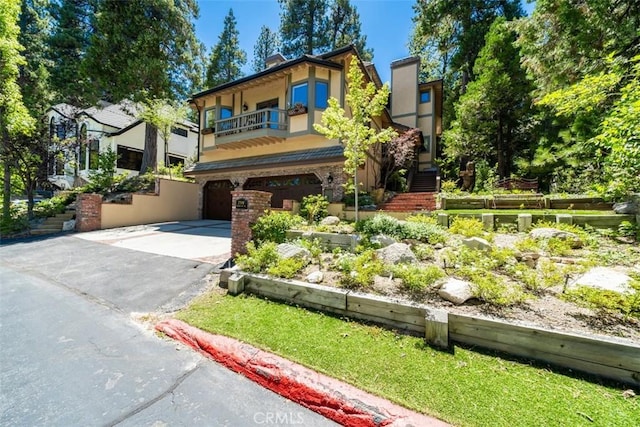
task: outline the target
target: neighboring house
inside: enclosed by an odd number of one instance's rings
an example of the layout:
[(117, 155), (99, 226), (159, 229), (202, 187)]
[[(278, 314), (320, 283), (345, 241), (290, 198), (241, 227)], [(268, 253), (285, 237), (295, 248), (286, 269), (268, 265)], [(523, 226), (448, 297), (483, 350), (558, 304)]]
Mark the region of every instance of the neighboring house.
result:
[[(105, 151), (110, 147), (118, 155), (117, 164), (117, 173), (127, 173), (134, 175), (140, 172), (145, 138), (145, 123), (136, 118), (135, 105), (127, 100), (116, 105), (101, 101), (99, 105), (84, 109), (80, 109), (68, 104), (56, 104), (48, 110), (46, 117), (49, 124), (51, 142), (48, 169), (49, 180), (58, 187), (66, 189), (90, 180), (90, 172), (97, 169), (98, 154)], [(173, 128), (167, 151), (169, 164), (187, 164), (197, 157), (197, 124), (185, 120)], [(157, 151), (158, 162), (164, 163), (165, 155), (165, 143), (158, 134)]]
[[(272, 207), (281, 207), (284, 199), (300, 200), (309, 194), (323, 194), (331, 200), (342, 199), (345, 178), (343, 174), (344, 156), (341, 141), (327, 139), (313, 129), (313, 124), (320, 122), (329, 97), (336, 97), (344, 107), (347, 88), (346, 76), (351, 59), (358, 54), (353, 45), (317, 56), (307, 55), (288, 61), (278, 54), (268, 59), (264, 71), (194, 94), (191, 100), (192, 107), (198, 111), (200, 127), (198, 146), (199, 155), (197, 163), (184, 173), (195, 178), (201, 189), (200, 209), (203, 219), (231, 219), (231, 191), (236, 188), (267, 191), (272, 193)], [(433, 155), (439, 131), (441, 109), (429, 106), (439, 103), (442, 95), (441, 84), (435, 82), (418, 86), (418, 72), (413, 73), (415, 59), (396, 62), (392, 66), (392, 108), (373, 120), (372, 125), (378, 128), (393, 126), (400, 132), (419, 125), (429, 145), (420, 156), (420, 163), (416, 162), (416, 172), (433, 168)], [(359, 172), (358, 180), (366, 191), (374, 189), (378, 183), (380, 146), (371, 152), (366, 165)], [(373, 64), (365, 63), (365, 77), (380, 87), (382, 84)]]

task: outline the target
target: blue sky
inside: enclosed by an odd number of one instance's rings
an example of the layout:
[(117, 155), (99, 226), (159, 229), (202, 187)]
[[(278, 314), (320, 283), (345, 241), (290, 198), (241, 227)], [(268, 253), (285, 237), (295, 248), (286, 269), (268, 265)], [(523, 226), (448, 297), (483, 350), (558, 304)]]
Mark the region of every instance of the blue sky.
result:
[[(407, 45), (413, 26), (413, 6), (416, 0), (350, 0), (357, 9), (360, 15), (362, 31), (367, 37), (367, 46), (374, 49), (373, 61), (383, 81), (390, 81), (390, 62), (410, 56)], [(200, 17), (196, 23), (196, 35), (205, 44), (208, 54), (213, 45), (217, 42), (223, 26), (223, 20), (231, 8), (236, 18), (241, 47), (247, 54), (247, 63), (243, 70), (247, 74), (252, 74), (251, 67), (254, 46), (263, 24), (277, 32), (280, 21), (280, 7), (277, 0), (199, 0)], [(530, 10), (533, 5), (527, 4), (525, 10)]]

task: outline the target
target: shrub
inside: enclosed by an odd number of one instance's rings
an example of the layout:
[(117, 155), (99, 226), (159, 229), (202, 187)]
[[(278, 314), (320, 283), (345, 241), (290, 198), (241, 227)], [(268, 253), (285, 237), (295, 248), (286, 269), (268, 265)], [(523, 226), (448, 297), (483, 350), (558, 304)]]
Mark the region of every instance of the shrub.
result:
[(251, 227), (254, 239), (260, 243), (269, 242), (282, 243), (286, 241), (286, 231), (302, 224), (304, 221), (300, 216), (291, 214), (287, 212), (270, 211), (266, 211)]
[(400, 230), (401, 234), (401, 238), (418, 240), (422, 242), (427, 242), (432, 244), (439, 243), (445, 243), (447, 239), (447, 232), (438, 225), (426, 222), (408, 222), (401, 224)]
[(422, 261), (434, 259), (435, 250), (432, 246), (425, 244), (420, 244), (410, 247), (418, 259)]
[(417, 293), (422, 293), (431, 287), (436, 281), (445, 276), (445, 273), (438, 266), (429, 266), (423, 267), (414, 265), (400, 264), (393, 267), (392, 270), (393, 275), (401, 279), (403, 287), (410, 292)]
[(277, 244), (273, 242), (264, 242), (259, 248), (255, 246), (254, 242), (248, 242), (246, 247), (247, 249), (247, 254), (240, 255), (236, 257), (236, 263), (240, 268), (241, 270), (252, 273), (259, 273), (266, 272), (271, 267), (278, 264), (281, 261), (276, 249)]
[(521, 303), (526, 299), (526, 295), (517, 288), (508, 286), (505, 282), (503, 278), (494, 274), (474, 273), (471, 278), (473, 293), (475, 297), (487, 303), (498, 307), (515, 305)]
[(438, 221), (437, 218), (431, 215), (424, 214), (420, 213), (421, 214), (413, 214), (409, 216), (406, 218), (406, 222), (410, 222), (425, 223), (434, 225), (438, 225)]
[(307, 219), (308, 223), (316, 223), (320, 221), (328, 215), (328, 210), (329, 203), (327, 199), (322, 195), (310, 195), (304, 197), (301, 204), (300, 214)]
[(356, 231), (362, 232), (366, 235), (371, 236), (379, 234), (383, 234), (392, 237), (400, 238), (402, 235), (402, 224), (395, 218), (385, 214), (376, 214), (375, 216), (356, 223)]
[(376, 275), (381, 274), (384, 270), (383, 265), (380, 261), (376, 259), (375, 251), (371, 250), (366, 250), (357, 256), (346, 254), (339, 257), (335, 265), (338, 271), (342, 272), (340, 281), (343, 286), (351, 288), (370, 287), (373, 283)]
[[(374, 205), (375, 204), (371, 196), (365, 192), (358, 192), (358, 203), (359, 207), (364, 206)], [(355, 193), (349, 193), (344, 195), (343, 200), (346, 206), (355, 206)]]
[(75, 194), (64, 194), (66, 195), (52, 197), (52, 198), (43, 200), (35, 204), (33, 211), (35, 216), (43, 218), (48, 217), (54, 216), (59, 213), (63, 213), (65, 210), (67, 205), (71, 203), (75, 198)]
[(441, 184), (441, 192), (444, 193), (459, 193), (460, 191), (457, 186), (456, 181), (452, 180), (443, 180)]
[(462, 235), (468, 238), (471, 237), (481, 237), (491, 241), (492, 237), (490, 233), (485, 232), (482, 222), (479, 219), (473, 218), (455, 217), (452, 222), (449, 228), (450, 233)]
[(563, 298), (571, 302), (593, 309), (597, 310), (600, 316), (609, 318), (621, 315), (627, 320), (629, 317), (640, 318), (640, 282), (632, 280), (631, 285), (636, 291), (622, 294), (617, 292), (582, 286), (564, 293)]
[(115, 185), (115, 192), (125, 192), (129, 193), (140, 192), (152, 192), (155, 188), (155, 181), (156, 177), (151, 173), (144, 174), (130, 177), (127, 177), (120, 182)]
[(281, 259), (275, 264), (267, 268), (267, 273), (274, 276), (279, 277), (285, 278), (289, 279), (295, 276), (306, 264), (306, 260), (299, 258), (288, 258), (286, 259)]

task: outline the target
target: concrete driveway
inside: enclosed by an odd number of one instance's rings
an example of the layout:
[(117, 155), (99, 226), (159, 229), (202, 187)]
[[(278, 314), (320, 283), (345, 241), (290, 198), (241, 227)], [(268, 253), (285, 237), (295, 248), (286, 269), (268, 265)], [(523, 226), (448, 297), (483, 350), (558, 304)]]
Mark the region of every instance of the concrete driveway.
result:
[(73, 237), (85, 240), (148, 253), (198, 261), (213, 264), (222, 264), (230, 258), (231, 238), (231, 225), (230, 221), (212, 220), (197, 220), (193, 221), (182, 221), (126, 227), (82, 233), (73, 234)]

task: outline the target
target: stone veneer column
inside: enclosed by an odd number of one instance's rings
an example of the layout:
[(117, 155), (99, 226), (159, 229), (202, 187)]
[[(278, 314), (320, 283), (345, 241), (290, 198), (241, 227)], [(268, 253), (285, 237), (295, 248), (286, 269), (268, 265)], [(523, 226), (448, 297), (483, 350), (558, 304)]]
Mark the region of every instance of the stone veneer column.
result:
[[(232, 216), (231, 231), (232, 235), (231, 248), (231, 253), (234, 258), (237, 253), (242, 254), (246, 253), (246, 243), (252, 240), (252, 236), (251, 225), (255, 223), (259, 217), (263, 215), (265, 210), (271, 208), (271, 200), (272, 194), (268, 192), (245, 190), (240, 190), (236, 191), (232, 191)], [(246, 209), (242, 208), (243, 202), (238, 203), (239, 199), (246, 201)]]
[(101, 229), (101, 216), (102, 196), (98, 194), (80, 194), (77, 196), (76, 207), (76, 231), (83, 232), (92, 231)]

